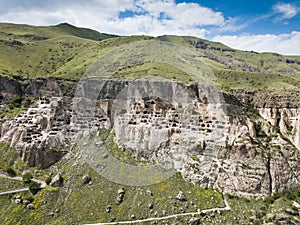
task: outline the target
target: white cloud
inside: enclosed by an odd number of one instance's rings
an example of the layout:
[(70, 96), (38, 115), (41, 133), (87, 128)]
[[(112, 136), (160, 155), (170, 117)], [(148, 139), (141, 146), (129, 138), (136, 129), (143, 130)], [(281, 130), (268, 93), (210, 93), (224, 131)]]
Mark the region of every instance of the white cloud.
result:
[(229, 46), (237, 49), (261, 52), (275, 52), (288, 55), (299, 55), (300, 49), (300, 32), (294, 31), (293, 32), (285, 34), (276, 35), (272, 34), (258, 35), (252, 35), (246, 34), (238, 36), (222, 36), (220, 35), (213, 38), (213, 41), (221, 42)]
[[(157, 36), (166, 34), (195, 36), (203, 38), (208, 36), (212, 37), (216, 33), (231, 31), (235, 32), (244, 28), (260, 20), (271, 16), (262, 16), (252, 19), (240, 17), (230, 18), (225, 18), (222, 12), (217, 12), (211, 9), (196, 3), (177, 3), (173, 0), (88, 0), (57, 0), (47, 1), (33, 0), (29, 1), (17, 0), (0, 0), (0, 21), (16, 23), (23, 23), (35, 25), (54, 25), (63, 22), (67, 22), (80, 27), (86, 27), (95, 29), (101, 32), (110, 33), (121, 35), (148, 35)], [(300, 54), (300, 38), (299, 32), (293, 32), (289, 34), (275, 35), (262, 35), (216, 36), (214, 40), (220, 41), (233, 47), (246, 50), (279, 52), (286, 54)], [(281, 3), (273, 6), (273, 11), (281, 16), (280, 20), (294, 17), (300, 11), (293, 4)], [(134, 14), (129, 17), (120, 18), (120, 12), (130, 11)]]
[(275, 13), (277, 13), (281, 14), (280, 20), (283, 19), (288, 19), (292, 18), (298, 14), (299, 10), (295, 5), (288, 3), (278, 3), (272, 7)]
[[(76, 1), (66, 0), (41, 1), (33, 0), (31, 8), (30, 3), (26, 4), (20, 0), (16, 0), (19, 4), (13, 4), (8, 0), (1, 0), (7, 10), (0, 13), (0, 21), (19, 23), (26, 23), (36, 25), (44, 25), (55, 24), (63, 22), (68, 22), (74, 25), (96, 29), (101, 32), (112, 33), (122, 35), (129, 35), (144, 34), (157, 36), (166, 34), (185, 35), (192, 35), (202, 37), (208, 32), (203, 26), (219, 26), (223, 25), (225, 20), (221, 12), (216, 12), (209, 8), (201, 6), (195, 3), (182, 3), (178, 4), (173, 0), (122, 0), (124, 1), (112, 0), (108, 1), (102, 0), (92, 0), (88, 2), (81, 0)], [(127, 10), (132, 11), (136, 15), (126, 18), (120, 18), (119, 13)]]

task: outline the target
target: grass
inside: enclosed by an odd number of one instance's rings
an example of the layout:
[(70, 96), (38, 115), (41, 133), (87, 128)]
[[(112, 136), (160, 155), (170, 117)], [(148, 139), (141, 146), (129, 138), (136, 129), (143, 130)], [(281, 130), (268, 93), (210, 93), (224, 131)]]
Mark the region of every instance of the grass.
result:
[(193, 80), (188, 74), (178, 68), (175, 67), (164, 63), (154, 62), (147, 62), (149, 63), (144, 63), (133, 67), (129, 66), (117, 72), (113, 77), (115, 79), (120, 79), (133, 80), (147, 78), (151, 77), (151, 79), (157, 80), (162, 79), (175, 80), (179, 82), (187, 83)]
[(10, 147), (10, 143), (4, 143), (0, 142), (0, 169), (5, 170), (6, 167), (8, 166), (12, 166), (17, 158), (17, 156), (14, 149)]
[(0, 192), (16, 189), (20, 188), (24, 188), (25, 186), (22, 182), (11, 179), (4, 178), (0, 177), (0, 181), (1, 185), (0, 188)]
[(265, 90), (263, 91), (270, 90), (277, 92), (281, 90), (285, 90), (298, 89), (300, 88), (300, 76), (292, 76), (284, 74), (267, 74), (255, 72), (252, 73), (248, 72), (237, 71), (229, 70), (216, 70), (214, 74), (217, 76), (218, 84), (223, 90), (236, 89), (254, 91)]
[[(206, 190), (196, 187), (189, 183), (183, 181), (181, 177), (177, 175), (163, 182), (146, 187), (135, 187), (125, 186), (113, 183), (100, 176), (94, 171), (90, 169), (88, 165), (84, 164), (80, 168), (73, 168), (78, 171), (72, 173), (72, 177), (63, 189), (70, 191), (67, 193), (62, 190), (51, 192), (46, 190), (40, 193), (36, 200), (38, 202), (40, 197), (48, 203), (44, 207), (38, 208), (35, 212), (34, 221), (38, 218), (43, 218), (41, 221), (53, 224), (61, 223), (63, 224), (95, 222), (102, 221), (110, 221), (112, 217), (116, 217), (116, 221), (126, 220), (130, 220), (130, 217), (133, 213), (138, 218), (145, 218), (154, 215), (157, 210), (157, 216), (162, 215), (164, 210), (166, 214), (178, 213), (182, 207), (187, 211), (195, 211), (194, 205), (200, 208), (204, 208), (218, 206), (223, 204), (220, 193), (213, 190)], [(174, 198), (180, 190), (185, 192), (188, 200), (194, 202), (193, 206), (189, 205), (186, 209), (186, 202), (180, 202)], [(125, 189), (124, 201), (119, 205), (114, 204), (117, 198), (117, 190), (122, 187)], [(92, 178), (92, 185), (82, 185), (79, 178), (84, 174), (89, 174)], [(49, 220), (47, 214), (55, 209), (59, 209), (63, 214), (58, 214), (56, 218)], [(106, 214), (105, 209), (109, 204), (111, 207), (111, 212)], [(153, 193), (153, 197), (146, 194), (147, 189)], [(148, 208), (148, 204), (153, 204), (153, 211)], [(55, 201), (55, 196), (58, 196)]]
[[(44, 27), (37, 27), (25, 25), (7, 24), (0, 24), (0, 47), (6, 52), (0, 56), (1, 73), (7, 76), (18, 75), (26, 77), (58, 77), (72, 79), (80, 79), (92, 64), (99, 59), (103, 63), (119, 62), (122, 66), (109, 75), (119, 79), (138, 79), (142, 77), (153, 79), (172, 79), (186, 83), (194, 81), (202, 81), (216, 84), (224, 90), (236, 89), (251, 90), (283, 90), (298, 89), (300, 85), (300, 57), (294, 56), (286, 56), (270, 53), (259, 54), (254, 52), (241, 51), (229, 48), (223, 44), (193, 37), (163, 36), (156, 38), (145, 36), (120, 37), (104, 34), (88, 29), (78, 28), (68, 24), (60, 24), (56, 26)], [(115, 55), (104, 55), (111, 52)]]

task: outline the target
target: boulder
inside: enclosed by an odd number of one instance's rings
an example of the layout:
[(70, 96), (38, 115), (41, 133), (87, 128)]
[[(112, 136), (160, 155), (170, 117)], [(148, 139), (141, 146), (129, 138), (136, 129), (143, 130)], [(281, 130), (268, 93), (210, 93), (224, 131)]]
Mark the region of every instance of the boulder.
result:
[(111, 210), (111, 206), (109, 204), (106, 208), (106, 213), (109, 213)]
[(182, 201), (186, 201), (186, 199), (185, 194), (181, 191), (179, 191), (178, 195), (176, 197), (177, 200)]
[(198, 218), (191, 218), (188, 223), (190, 225), (197, 225), (201, 224), (201, 220)]
[(123, 195), (125, 192), (124, 188), (122, 188), (118, 190), (118, 194), (121, 195)]
[(82, 177), (82, 184), (84, 185), (90, 183), (91, 179), (88, 175), (86, 175)]
[(18, 204), (22, 204), (22, 200), (18, 198), (19, 199), (15, 199), (15, 203)]
[(27, 205), (27, 209), (34, 209), (34, 204), (31, 203)]
[(153, 196), (152, 192), (149, 190), (147, 190), (146, 193), (148, 196)]
[(24, 200), (23, 203), (26, 207), (28, 204), (30, 204), (30, 201), (28, 200)]
[(55, 177), (54, 176), (50, 183), (51, 186), (54, 187), (62, 187), (63, 185), (63, 178), (59, 172)]

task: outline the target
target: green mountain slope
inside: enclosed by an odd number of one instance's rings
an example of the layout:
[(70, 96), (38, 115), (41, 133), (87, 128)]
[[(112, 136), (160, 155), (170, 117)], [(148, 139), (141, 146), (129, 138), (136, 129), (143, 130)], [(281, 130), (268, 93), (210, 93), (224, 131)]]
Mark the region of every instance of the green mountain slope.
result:
[[(195, 77), (189, 75), (203, 69), (200, 74), (211, 77), (222, 90), (235, 89), (244, 89), (253, 90), (270, 89), (279, 90), (300, 88), (300, 56), (285, 56), (274, 53), (264, 53), (260, 54), (255, 52), (235, 50), (217, 42), (212, 42), (194, 37), (164, 36), (156, 38), (144, 36), (119, 37), (112, 35), (104, 34), (88, 29), (75, 27), (69, 24), (64, 23), (56, 26), (40, 27), (11, 24), (0, 24), (0, 49), (2, 53), (0, 57), (0, 74), (7, 76), (15, 75), (29, 77), (56, 77), (80, 79), (90, 65), (110, 50), (116, 49), (115, 58), (127, 57), (134, 54), (137, 49), (133, 47), (120, 55), (118, 51), (118, 46), (130, 43), (134, 46), (133, 42), (144, 40), (162, 41), (183, 49), (191, 55), (186, 57), (183, 71), (175, 65), (166, 65), (166, 63), (153, 63), (149, 60), (145, 66), (138, 62), (138, 56), (129, 67), (125, 67), (116, 72), (115, 77), (119, 79), (137, 79), (142, 75), (153, 76), (163, 76), (168, 79), (173, 78), (183, 82), (194, 81)], [(152, 43), (148, 44), (149, 55), (154, 53), (171, 61), (171, 56), (166, 54), (166, 50)]]
[(62, 23), (55, 26), (36, 26), (24, 25), (5, 23), (0, 23), (0, 31), (2, 38), (6, 36), (13, 39), (18, 39), (22, 41), (34, 41), (43, 40), (56, 37), (63, 35), (69, 35), (98, 41), (103, 40), (109, 38), (116, 37), (116, 35), (107, 34), (98, 32), (94, 30), (85, 28), (79, 28), (74, 26), (67, 23)]

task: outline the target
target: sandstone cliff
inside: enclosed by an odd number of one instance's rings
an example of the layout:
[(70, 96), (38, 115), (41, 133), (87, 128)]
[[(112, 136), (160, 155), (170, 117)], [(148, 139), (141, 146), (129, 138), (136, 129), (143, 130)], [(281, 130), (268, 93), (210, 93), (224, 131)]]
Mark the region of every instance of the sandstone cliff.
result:
[[(13, 119), (2, 118), (0, 130), (0, 142), (10, 142), (12, 147), (16, 148), (23, 160), (31, 166), (47, 167), (58, 161), (70, 149), (67, 147), (75, 143), (81, 138), (91, 134), (96, 134), (100, 128), (110, 129), (114, 135), (114, 139), (120, 148), (131, 149), (134, 157), (159, 162), (163, 161), (171, 162), (171, 166), (182, 173), (185, 179), (201, 186), (217, 188), (226, 192), (247, 195), (269, 194), (299, 185), (300, 169), (299, 157), (300, 147), (300, 135), (299, 110), (296, 104), (288, 104), (278, 101), (275, 107), (269, 99), (265, 104), (261, 104), (262, 100), (253, 93), (244, 92), (225, 94), (208, 86), (199, 84), (187, 85), (175, 82), (153, 81), (114, 81), (110, 80), (98, 82), (94, 80), (82, 81), (73, 99), (62, 95), (67, 86), (64, 82), (53, 79), (45, 79), (35, 84), (24, 81), (20, 82), (6, 78), (1, 78), (16, 88), (1, 87), (1, 95), (3, 100), (8, 101), (13, 95), (36, 95), (45, 96), (39, 99), (37, 107), (30, 108), (24, 113)], [(62, 97), (51, 97), (51, 93), (55, 93)], [(253, 107), (252, 111), (249, 106)]]

